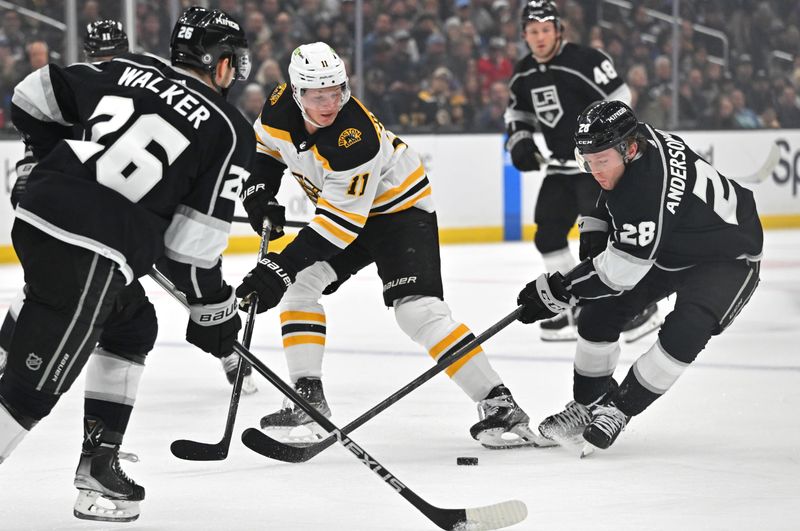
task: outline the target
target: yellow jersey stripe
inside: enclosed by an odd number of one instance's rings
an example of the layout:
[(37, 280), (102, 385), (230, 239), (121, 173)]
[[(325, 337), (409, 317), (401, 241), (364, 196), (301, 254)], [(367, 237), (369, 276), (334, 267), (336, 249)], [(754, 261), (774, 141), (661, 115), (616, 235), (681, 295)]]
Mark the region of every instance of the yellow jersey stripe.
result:
[(481, 346), (478, 346), (456, 362), (449, 366), (445, 371), (448, 376), (452, 377), (464, 365), (472, 358), (478, 354), (483, 352)]
[(392, 199), (406, 191), (409, 188), (425, 173), (424, 167), (422, 164), (413, 172), (399, 185), (385, 192), (373, 200), (373, 206), (377, 206), (381, 203), (384, 203)]
[(285, 348), (294, 346), (314, 344), (317, 345), (325, 345), (325, 336), (309, 335), (297, 335), (283, 338), (283, 345)]
[(343, 210), (333, 205), (322, 197), (319, 197), (317, 203), (317, 207), (321, 207), (330, 210), (343, 216), (351, 220), (358, 225), (363, 226), (367, 220), (367, 216), (365, 216)]
[(315, 225), (323, 229), (337, 239), (345, 244), (340, 247), (344, 248), (355, 240), (357, 236), (344, 231), (326, 218), (319, 216), (314, 217), (309, 224), (311, 226)]
[(455, 344), (465, 335), (470, 332), (466, 325), (461, 324), (438, 343), (431, 348), (429, 352), (434, 359), (438, 359), (439, 356)]
[(262, 128), (271, 136), (278, 139), (286, 141), (292, 143), (291, 134), (287, 131), (275, 128), (262, 124)]
[(372, 114), (356, 97), (351, 97), (362, 109), (365, 113), (370, 119), (375, 130), (377, 137), (380, 143), (381, 131), (378, 125), (375, 121), (371, 119)]
[(318, 150), (316, 144), (310, 149), (314, 154), (315, 158), (320, 161), (325, 169), (329, 171), (333, 171), (328, 160), (320, 154)]
[(271, 150), (267, 148), (257, 144), (257, 151), (262, 153), (267, 154), (279, 160), (282, 160), (282, 156), (280, 152), (276, 150)]
[(429, 185), (421, 190), (418, 194), (412, 197), (407, 201), (384, 212), (380, 212), (370, 213), (369, 217), (372, 217), (387, 214), (396, 213), (408, 209), (426, 197), (430, 196), (432, 192), (432, 188)]
[(311, 312), (288, 311), (280, 313), (280, 318), (282, 325), (288, 321), (313, 321), (321, 323), (326, 323), (325, 315)]

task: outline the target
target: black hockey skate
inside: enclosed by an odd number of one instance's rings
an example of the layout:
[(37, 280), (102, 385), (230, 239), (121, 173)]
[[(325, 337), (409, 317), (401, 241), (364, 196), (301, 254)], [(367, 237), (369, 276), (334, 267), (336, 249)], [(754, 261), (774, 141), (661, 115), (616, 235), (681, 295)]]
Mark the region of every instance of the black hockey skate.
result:
[(542, 341), (552, 342), (567, 341), (577, 341), (577, 317), (580, 311), (578, 307), (573, 308), (562, 313), (550, 319), (546, 320), (540, 322), (540, 337)]
[[(234, 352), (227, 356), (221, 357), (220, 359), (228, 381), (232, 385), (235, 380), (240, 356)], [(252, 394), (258, 391), (252, 372), (252, 366), (244, 360), (244, 378), (242, 384), (242, 393), (247, 395)]]
[(136, 520), (140, 513), (139, 503), (144, 499), (145, 490), (126, 475), (119, 464), (119, 444), (103, 442), (104, 427), (101, 420), (88, 417), (84, 419), (85, 437), (79, 463), (73, 483), (79, 492), (73, 511), (74, 516), (81, 519), (114, 522), (128, 522)]
[[(585, 429), (583, 433), (583, 437), (588, 444), (594, 447), (602, 449), (606, 449), (612, 445), (618, 436), (625, 428), (631, 417), (628, 416), (618, 409), (612, 400), (606, 404), (595, 406), (592, 410), (592, 417), (591, 421)], [(583, 456), (591, 452), (591, 448), (584, 449)]]
[(510, 392), (505, 386), (501, 384), (492, 389), (486, 397), (478, 403), (479, 421), (470, 428), (470, 433), (472, 437), (480, 442), (484, 447), (492, 449), (503, 449), (528, 446), (538, 446), (542, 439), (529, 428), (529, 416), (518, 406)]
[(626, 343), (631, 343), (660, 328), (663, 320), (659, 314), (657, 304), (654, 303), (646, 308), (623, 327), (622, 334), (623, 338)]
[[(260, 424), (262, 429), (281, 442), (298, 445), (307, 445), (318, 441), (328, 434), (303, 411), (287, 398), (279, 411), (262, 417)], [(320, 378), (304, 377), (298, 379), (294, 386), (296, 391), (316, 409), (329, 419), (332, 414), (324, 394)]]
[(583, 443), (582, 435), (592, 419), (591, 409), (616, 391), (618, 387), (616, 382), (611, 378), (608, 391), (587, 406), (573, 400), (568, 403), (563, 411), (547, 417), (540, 423), (538, 430), (544, 441), (540, 446), (575, 446)]

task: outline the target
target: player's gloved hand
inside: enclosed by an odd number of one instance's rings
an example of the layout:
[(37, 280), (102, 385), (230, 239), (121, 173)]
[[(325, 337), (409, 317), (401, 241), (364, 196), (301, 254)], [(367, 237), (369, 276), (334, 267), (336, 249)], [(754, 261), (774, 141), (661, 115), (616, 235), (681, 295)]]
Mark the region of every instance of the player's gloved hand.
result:
[(521, 130), (510, 135), (506, 143), (506, 149), (510, 154), (513, 166), (520, 171), (535, 171), (540, 169), (541, 154), (533, 138), (533, 133), (530, 131)]
[(26, 189), (29, 175), (38, 162), (33, 155), (32, 150), (26, 149), (24, 157), (16, 163), (16, 172), (17, 178), (11, 191), (10, 196), (11, 204), (15, 209)]
[(589, 258), (593, 258), (603, 252), (607, 246), (609, 236), (608, 232), (609, 226), (607, 222), (601, 219), (590, 216), (582, 216), (578, 222), (578, 226), (580, 235), (579, 254), (580, 261)]
[(256, 293), (259, 300), (257, 313), (261, 313), (278, 305), (288, 287), (294, 282), (295, 273), (284, 264), (285, 260), (277, 253), (269, 253), (260, 259), (257, 265), (244, 278), (236, 290), (236, 295), (244, 299), (252, 293)]
[(225, 300), (216, 303), (198, 304), (190, 305), (190, 317), (186, 331), (186, 340), (190, 343), (218, 358), (229, 355), (233, 350), (233, 346), (241, 326), (241, 321), (236, 306), (236, 298), (232, 289), (228, 286), (229, 294)]
[(263, 221), (267, 217), (271, 227), (270, 240), (273, 240), (284, 235), (284, 226), (286, 222), (285, 213), (285, 207), (279, 204), (271, 193), (266, 188), (264, 184), (259, 183), (246, 186), (241, 194), (243, 204), (252, 228), (260, 235), (262, 231)]
[(575, 305), (577, 301), (566, 289), (564, 277), (557, 272), (551, 275), (543, 274), (533, 281), (527, 284), (518, 295), (517, 304), (524, 307), (518, 320), (526, 324), (553, 317)]

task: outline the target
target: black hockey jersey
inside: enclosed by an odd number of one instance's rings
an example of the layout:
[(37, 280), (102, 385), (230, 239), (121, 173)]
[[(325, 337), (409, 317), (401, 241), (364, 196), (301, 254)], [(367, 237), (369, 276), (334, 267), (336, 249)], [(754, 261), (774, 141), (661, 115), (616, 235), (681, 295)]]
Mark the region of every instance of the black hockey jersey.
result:
[(757, 262), (762, 257), (763, 233), (752, 192), (719, 174), (714, 168), (694, 152), (680, 137), (657, 130), (641, 123), (638, 130), (647, 140), (647, 148), (625, 168), (625, 172), (613, 190), (602, 192), (597, 215), (610, 223), (610, 240), (606, 250), (592, 260), (580, 264), (566, 276), (571, 283), (570, 291), (579, 298), (594, 298), (618, 294), (635, 286), (653, 266), (668, 270), (679, 270), (699, 263), (743, 259)]
[(515, 65), (514, 73), (509, 83), (510, 99), (505, 116), (506, 123), (512, 131), (525, 130), (534, 131), (537, 124), (554, 159), (573, 161), (575, 144), (573, 138), (577, 125), (577, 116), (593, 101), (619, 99), (629, 104), (629, 90), (614, 68), (611, 59), (600, 50), (565, 42), (555, 56), (548, 63), (540, 63), (529, 53)]
[[(162, 255), (191, 269), (219, 270), (219, 257), (227, 245), (229, 229), (242, 178), (249, 175), (256, 143), (250, 126), (233, 106), (189, 71), (174, 67), (152, 55), (126, 54), (104, 63), (81, 63), (62, 68), (51, 64), (30, 74), (14, 90), (12, 113), (15, 125), (27, 138), (40, 162), (29, 178), (28, 187), (15, 213), (18, 218), (63, 241), (90, 249), (116, 262), (128, 281), (145, 274)], [(83, 140), (73, 140), (68, 128), (78, 127), (85, 132)], [(203, 296), (197, 278), (191, 296)], [(221, 280), (219, 273), (210, 276)]]

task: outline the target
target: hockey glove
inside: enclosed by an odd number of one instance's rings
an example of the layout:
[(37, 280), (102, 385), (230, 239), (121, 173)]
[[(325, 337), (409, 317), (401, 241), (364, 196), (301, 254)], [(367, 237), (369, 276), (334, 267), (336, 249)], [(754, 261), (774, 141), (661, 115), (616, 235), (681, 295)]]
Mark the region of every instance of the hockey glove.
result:
[(266, 188), (264, 184), (259, 183), (246, 187), (241, 194), (243, 205), (247, 213), (249, 223), (253, 229), (260, 235), (262, 231), (263, 221), (266, 217), (271, 225), (270, 241), (276, 239), (284, 235), (283, 228), (286, 222), (284, 206), (278, 204), (274, 196)]
[(31, 150), (26, 149), (24, 158), (17, 162), (16, 167), (16, 172), (17, 178), (11, 191), (10, 196), (10, 202), (15, 209), (26, 189), (28, 178), (33, 169), (38, 163)]
[(236, 298), (229, 286), (230, 295), (223, 301), (216, 303), (190, 305), (190, 317), (186, 331), (186, 340), (190, 343), (218, 358), (229, 355), (233, 350), (233, 346), (241, 326), (241, 321), (236, 306)]
[(522, 323), (529, 324), (541, 320), (551, 318), (571, 308), (577, 302), (575, 298), (569, 294), (565, 285), (563, 276), (557, 272), (551, 275), (543, 274), (533, 281), (527, 284), (519, 294), (516, 303), (524, 307), (519, 319)]
[(510, 135), (506, 143), (506, 149), (510, 154), (513, 166), (520, 171), (535, 171), (540, 169), (540, 161), (542, 157), (538, 148), (533, 139), (533, 133), (530, 131), (521, 130)]
[(236, 295), (244, 299), (252, 293), (257, 293), (259, 300), (257, 313), (261, 313), (278, 305), (288, 287), (294, 282), (295, 273), (288, 268), (279, 254), (275, 253), (269, 253), (260, 259), (256, 267), (246, 275), (236, 290)]
[(582, 216), (579, 221), (578, 226), (580, 235), (579, 254), (580, 261), (595, 257), (605, 250), (608, 243), (609, 233), (608, 235), (609, 226), (607, 222), (601, 219), (589, 216)]

